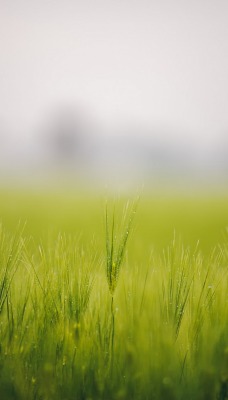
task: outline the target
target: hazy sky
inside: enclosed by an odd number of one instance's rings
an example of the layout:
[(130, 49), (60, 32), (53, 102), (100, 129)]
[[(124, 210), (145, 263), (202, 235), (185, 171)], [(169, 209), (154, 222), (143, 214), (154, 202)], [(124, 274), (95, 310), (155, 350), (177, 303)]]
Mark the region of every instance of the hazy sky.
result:
[(209, 136), (228, 131), (228, 0), (222, 0), (98, 0), (65, 0), (60, 1), (36, 0), (0, 0), (0, 118), (13, 126), (22, 128), (39, 118), (43, 112), (59, 102), (69, 101), (83, 104), (105, 119), (111, 121), (117, 118), (148, 121), (152, 124), (169, 125), (186, 128), (205, 140)]

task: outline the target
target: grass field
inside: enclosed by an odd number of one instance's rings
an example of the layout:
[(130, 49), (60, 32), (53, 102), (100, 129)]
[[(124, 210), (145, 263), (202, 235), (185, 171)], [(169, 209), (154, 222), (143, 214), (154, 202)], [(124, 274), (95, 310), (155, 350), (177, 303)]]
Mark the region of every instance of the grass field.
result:
[(21, 399), (53, 400), (136, 399), (228, 400), (228, 196), (168, 196), (164, 194), (142, 197), (135, 212), (134, 201), (124, 199), (106, 202), (95, 196), (83, 198), (73, 193), (66, 195), (59, 193), (24, 193), (5, 191), (0, 196), (0, 334), (0, 400)]

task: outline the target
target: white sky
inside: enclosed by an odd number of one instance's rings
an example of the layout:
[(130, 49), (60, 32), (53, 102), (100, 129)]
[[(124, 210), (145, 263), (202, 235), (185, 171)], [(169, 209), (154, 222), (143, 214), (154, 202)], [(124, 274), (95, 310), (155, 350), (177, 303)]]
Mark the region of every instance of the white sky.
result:
[(81, 103), (93, 110), (106, 120), (113, 121), (117, 118), (135, 119), (172, 127), (182, 127), (204, 141), (228, 131), (228, 0), (222, 0), (83, 0), (58, 0), (54, 1), (42, 0), (0, 0), (0, 116), (7, 124), (22, 129), (40, 118), (43, 112), (62, 100)]

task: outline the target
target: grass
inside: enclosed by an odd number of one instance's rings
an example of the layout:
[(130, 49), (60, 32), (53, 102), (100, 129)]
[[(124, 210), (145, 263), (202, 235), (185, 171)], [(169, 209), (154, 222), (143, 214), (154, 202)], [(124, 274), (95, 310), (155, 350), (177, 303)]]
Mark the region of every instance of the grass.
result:
[(0, 233), (0, 398), (5, 400), (16, 399), (59, 400), (90, 399), (157, 399), (228, 400), (228, 269), (228, 238), (226, 230), (228, 223), (228, 199), (211, 197), (203, 198), (142, 198), (136, 213), (136, 204), (122, 200), (116, 203), (115, 210), (109, 204), (102, 222), (104, 211), (99, 199), (79, 199), (74, 196), (17, 194), (3, 193), (0, 199), (0, 217), (2, 221)]
[[(125, 225), (121, 230), (119, 242), (117, 244), (118, 235), (115, 231), (115, 221), (116, 216), (114, 207), (112, 218), (111, 230), (110, 230), (108, 218), (108, 205), (106, 204), (105, 220), (106, 234), (106, 273), (109, 290), (111, 297), (111, 318), (110, 351), (111, 370), (113, 373), (114, 359), (114, 349), (115, 327), (114, 295), (117, 285), (121, 266), (123, 262), (127, 244), (130, 232), (132, 226), (133, 218), (136, 212), (138, 200), (137, 202), (133, 202), (132, 208), (129, 212), (129, 217), (128, 214), (129, 202), (125, 209), (123, 218), (122, 219)], [(125, 223), (125, 221), (128, 215), (128, 219)]]

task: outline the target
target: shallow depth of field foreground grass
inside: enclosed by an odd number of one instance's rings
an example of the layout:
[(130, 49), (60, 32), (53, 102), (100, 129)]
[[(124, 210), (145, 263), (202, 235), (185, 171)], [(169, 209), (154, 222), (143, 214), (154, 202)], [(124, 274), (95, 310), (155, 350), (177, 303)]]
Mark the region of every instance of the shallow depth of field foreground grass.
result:
[(113, 206), (110, 202), (105, 216), (105, 203), (97, 199), (82, 201), (73, 196), (49, 196), (2, 193), (0, 201), (0, 218), (2, 222), (0, 232), (0, 399), (43, 399), (47, 400), (94, 399), (157, 399), (228, 400), (228, 236), (225, 231), (228, 224), (228, 202), (226, 198), (151, 198), (141, 200), (135, 215), (132, 202), (126, 207), (127, 201), (117, 202), (113, 221)]

